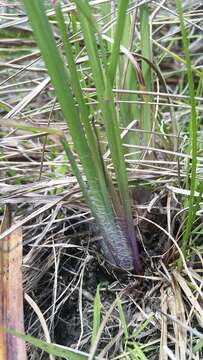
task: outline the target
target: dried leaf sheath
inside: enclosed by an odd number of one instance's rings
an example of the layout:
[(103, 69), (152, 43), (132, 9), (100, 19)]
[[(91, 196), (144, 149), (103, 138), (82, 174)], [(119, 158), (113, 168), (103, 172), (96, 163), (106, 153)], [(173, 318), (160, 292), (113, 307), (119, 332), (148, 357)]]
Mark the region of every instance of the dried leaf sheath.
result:
[[(14, 328), (15, 329), (22, 333), (24, 332), (23, 299), (22, 278), (22, 231), (20, 227), (0, 241), (0, 329)], [(0, 332), (0, 360), (27, 360), (25, 345), (24, 341), (4, 332)], [(12, 225), (12, 215), (10, 207), (6, 207), (1, 226), (1, 233), (7, 229)]]

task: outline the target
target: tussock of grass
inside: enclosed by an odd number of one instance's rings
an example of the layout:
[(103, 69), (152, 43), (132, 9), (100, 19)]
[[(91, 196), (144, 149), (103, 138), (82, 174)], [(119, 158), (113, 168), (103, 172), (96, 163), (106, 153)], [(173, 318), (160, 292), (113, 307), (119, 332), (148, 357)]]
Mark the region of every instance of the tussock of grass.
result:
[[(31, 301), (25, 302), (25, 322), (26, 334), (33, 337), (27, 338), (29, 356), (46, 359), (48, 355), (44, 339), (67, 346), (58, 356), (76, 359), (93, 357), (113, 359), (187, 359), (192, 354), (194, 359), (202, 357), (202, 311), (201, 307), (202, 287), (202, 197), (202, 171), (203, 165), (202, 112), (203, 108), (201, 55), (202, 13), (201, 2), (196, 1), (182, 5), (182, 1), (152, 2), (145, 4), (133, 1), (129, 2), (124, 28), (122, 16), (124, 2), (106, 2), (95, 0), (90, 2), (92, 15), (82, 0), (74, 3), (61, 2), (61, 9), (56, 10), (47, 2), (47, 13), (62, 60), (69, 72), (67, 86), (72, 97), (72, 107), (77, 120), (82, 113), (82, 129), (86, 131), (83, 140), (89, 145), (81, 150), (82, 157), (91, 153), (92, 179), (104, 165), (110, 176), (109, 184), (125, 198), (125, 185), (129, 193), (132, 214), (145, 274), (124, 276), (110, 267), (98, 246), (102, 239), (84, 195), (87, 190), (87, 175), (84, 171), (84, 164), (78, 156), (78, 146), (71, 137), (69, 123), (65, 123), (59, 102), (22, 6), (11, 1), (1, 11), (1, 39), (0, 90), (1, 97), (0, 162), (1, 220), (5, 204), (11, 204), (16, 223), (0, 237), (0, 241), (15, 229), (23, 227), (23, 286)], [(105, 124), (111, 126), (107, 113), (104, 122), (105, 98), (110, 95), (112, 118), (118, 121), (110, 131), (116, 130), (124, 158), (122, 165), (128, 170), (123, 181), (119, 186), (118, 177), (119, 169), (115, 167), (115, 158), (119, 159), (119, 152), (114, 149), (114, 158), (108, 134), (104, 129)], [(87, 45), (88, 39), (94, 41), (102, 71), (95, 77), (97, 65), (91, 57), (93, 53)], [(52, 358), (58, 354), (59, 350), (54, 344), (50, 351)], [(112, 90), (108, 88), (107, 74), (113, 84)], [(98, 184), (106, 186), (107, 180), (104, 176)], [(117, 14), (115, 4), (119, 4), (121, 12)], [(64, 151), (64, 136), (69, 147)], [(177, 260), (181, 258), (181, 265), (178, 269)], [(58, 140), (63, 134), (63, 144)], [(67, 118), (70, 114), (70, 106), (67, 110)], [(114, 46), (112, 40), (116, 35)]]

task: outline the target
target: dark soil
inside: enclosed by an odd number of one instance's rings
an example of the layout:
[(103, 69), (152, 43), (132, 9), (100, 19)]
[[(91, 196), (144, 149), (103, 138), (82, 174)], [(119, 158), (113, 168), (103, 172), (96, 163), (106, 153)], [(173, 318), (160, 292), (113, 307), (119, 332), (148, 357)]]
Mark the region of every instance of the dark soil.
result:
[[(148, 312), (160, 305), (160, 295), (159, 291), (162, 281), (157, 282), (147, 278), (156, 274), (161, 278), (159, 270), (164, 254), (171, 244), (166, 235), (154, 224), (138, 219), (137, 233), (141, 239), (140, 246), (141, 257), (145, 267), (145, 279), (138, 278), (132, 274), (123, 274), (111, 269), (100, 252), (98, 244), (101, 238), (95, 231), (95, 225), (91, 222), (78, 226), (78, 221), (73, 220), (70, 228), (70, 221), (52, 227), (43, 240), (44, 245), (32, 248), (30, 244), (25, 247), (25, 261), (24, 268), (25, 290), (36, 301), (46, 320), (51, 335), (52, 341), (62, 345), (68, 346), (88, 352), (90, 348), (93, 316), (93, 306), (96, 288), (99, 283), (102, 307), (102, 316), (104, 317), (114, 300), (117, 292), (123, 294), (125, 316), (128, 323), (133, 320), (131, 330), (135, 329), (143, 319), (133, 301)], [(167, 228), (166, 204), (166, 195), (157, 200), (150, 213), (145, 209), (155, 194), (148, 191), (135, 194), (136, 211), (142, 216), (147, 218), (165, 229)], [(114, 310), (105, 327), (98, 349), (102, 350), (108, 343), (121, 330), (118, 318), (118, 311)], [(42, 336), (40, 323), (34, 312), (25, 303), (25, 318), (26, 330), (31, 334), (38, 337)], [(110, 350), (109, 356), (119, 354), (121, 344), (115, 343)], [(70, 215), (70, 210), (61, 209), (57, 217)], [(60, 243), (73, 246), (69, 248), (62, 245), (57, 247)], [(36, 350), (32, 349), (30, 359), (33, 359), (33, 354)], [(150, 337), (153, 330), (149, 324)], [(51, 244), (56, 246), (53, 251)], [(33, 256), (28, 256), (31, 250)], [(47, 359), (44, 354), (41, 359)], [(28, 230), (29, 238), (32, 234)], [(147, 335), (143, 340), (147, 342)], [(43, 214), (44, 218), (49, 214)], [(68, 226), (68, 230), (62, 231)], [(155, 333), (157, 337), (157, 328)]]

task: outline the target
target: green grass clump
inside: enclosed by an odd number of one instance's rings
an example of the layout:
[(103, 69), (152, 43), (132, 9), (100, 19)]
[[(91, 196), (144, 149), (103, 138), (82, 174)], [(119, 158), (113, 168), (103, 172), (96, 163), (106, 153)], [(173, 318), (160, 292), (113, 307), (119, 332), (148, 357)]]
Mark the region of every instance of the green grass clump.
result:
[[(116, 179), (116, 188), (103, 160), (100, 143), (98, 139), (97, 132), (90, 122), (91, 108), (87, 106), (82, 90), (74, 58), (73, 48), (68, 37), (64, 17), (59, 2), (55, 3), (56, 19), (61, 35), (62, 43), (68, 66), (68, 71), (57, 48), (52, 29), (45, 12), (43, 1), (30, 1), (25, 0), (24, 3), (40, 50), (53, 84), (66, 121), (79, 159), (82, 166), (82, 172), (66, 139), (62, 138), (62, 143), (72, 166), (73, 171), (79, 182), (85, 198), (92, 211), (103, 236), (102, 246), (108, 259), (113, 265), (140, 273), (142, 268), (139, 257), (137, 241), (135, 236), (128, 183), (128, 179), (119, 127), (118, 113), (114, 105), (113, 86), (116, 73), (121, 39), (120, 26), (124, 26), (126, 10), (129, 2), (120, 1), (118, 7), (118, 17), (115, 30), (112, 52), (108, 61), (105, 50), (105, 43), (101, 36), (100, 30), (88, 4), (86, 1), (75, 1), (78, 12), (83, 37), (96, 90), (96, 96), (104, 123)], [(88, 183), (83, 178), (84, 174)]]

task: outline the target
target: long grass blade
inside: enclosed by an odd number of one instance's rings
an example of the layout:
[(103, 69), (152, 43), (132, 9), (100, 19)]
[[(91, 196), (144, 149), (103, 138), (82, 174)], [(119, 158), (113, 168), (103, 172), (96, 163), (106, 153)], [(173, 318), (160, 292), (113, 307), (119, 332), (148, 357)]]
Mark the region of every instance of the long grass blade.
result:
[(59, 345), (53, 344), (48, 343), (40, 339), (38, 339), (32, 336), (22, 334), (22, 333), (13, 329), (4, 329), (4, 332), (10, 334), (13, 338), (17, 338), (30, 344), (44, 351), (49, 354), (57, 356), (63, 359), (72, 360), (88, 360), (88, 354), (87, 354), (83, 352), (66, 347), (63, 347)]
[(128, 333), (128, 329), (126, 321), (125, 316), (122, 305), (121, 300), (118, 294), (117, 293), (117, 298), (116, 296), (118, 309), (119, 314), (119, 318), (121, 323), (121, 325), (123, 329), (124, 334), (126, 339), (128, 339), (129, 335)]
[[(84, 125), (86, 132), (89, 146), (92, 147), (92, 151), (94, 155), (98, 155), (97, 152), (97, 147), (93, 132), (89, 122), (89, 111), (88, 107), (85, 102), (81, 88), (78, 74), (73, 55), (72, 47), (67, 35), (68, 31), (67, 31), (63, 14), (59, 2), (57, 2), (55, 8), (56, 13), (56, 17), (59, 27), (67, 60), (71, 79), (71, 84), (77, 100), (79, 107), (81, 115), (81, 119)], [(95, 163), (97, 163), (99, 159), (96, 157)]]
[[(190, 134), (190, 138), (189, 151), (192, 155), (192, 164), (188, 163), (188, 167), (186, 183), (189, 185), (190, 183), (190, 195), (188, 201), (188, 210), (186, 227), (184, 233), (182, 243), (182, 251), (185, 256), (186, 253), (189, 239), (195, 217), (195, 212), (196, 206), (193, 206), (196, 204), (195, 197), (195, 193), (197, 182), (196, 175), (197, 177), (197, 151), (198, 147), (197, 142), (197, 116), (195, 94), (195, 89), (194, 84), (193, 71), (190, 56), (189, 43), (184, 22), (184, 17), (182, 5), (182, 0), (177, 0), (177, 4), (180, 22), (181, 32), (185, 55), (187, 74), (189, 89), (191, 108), (191, 119), (189, 127)], [(179, 263), (179, 267), (182, 267), (182, 262), (180, 258)]]
[(120, 49), (120, 45), (123, 33), (123, 30), (125, 25), (126, 15), (126, 11), (128, 7), (129, 0), (119, 0), (118, 7), (118, 11), (116, 25), (112, 50), (109, 62), (110, 62), (109, 69), (109, 75), (111, 83), (113, 86), (116, 73), (117, 66), (119, 59)]
[[(144, 4), (140, 6), (140, 24), (141, 46), (141, 50), (142, 56), (152, 62), (151, 36), (150, 25), (149, 4)], [(144, 98), (145, 103), (142, 107), (142, 125), (144, 130), (146, 131), (144, 135), (145, 143), (148, 144), (150, 137), (150, 132), (152, 128), (152, 105), (148, 104), (151, 100), (151, 97), (149, 95), (145, 95)], [(142, 61), (142, 70), (145, 83), (145, 87), (147, 91), (152, 91), (152, 75), (151, 68), (150, 64), (143, 60)]]

